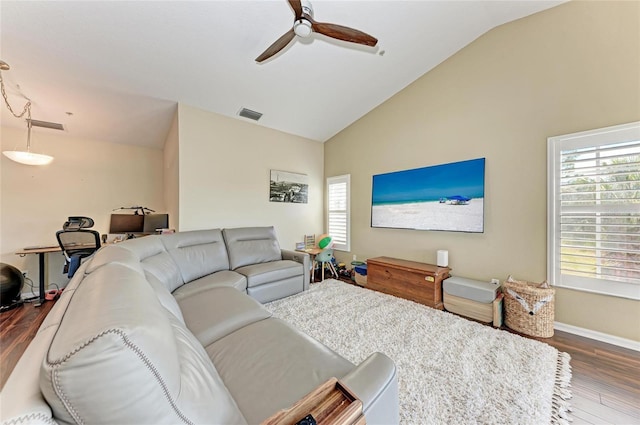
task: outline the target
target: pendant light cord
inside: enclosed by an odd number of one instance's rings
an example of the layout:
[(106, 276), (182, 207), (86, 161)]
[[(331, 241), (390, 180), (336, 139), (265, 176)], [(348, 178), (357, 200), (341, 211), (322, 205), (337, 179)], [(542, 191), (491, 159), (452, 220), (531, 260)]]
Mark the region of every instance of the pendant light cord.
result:
[(27, 102), (24, 106), (22, 113), (18, 114), (15, 113), (10, 104), (5, 90), (5, 87), (1, 71), (0, 73), (0, 90), (3, 98), (7, 107), (14, 117), (20, 118), (27, 114), (27, 120), (31, 121), (31, 101), (27, 98)]

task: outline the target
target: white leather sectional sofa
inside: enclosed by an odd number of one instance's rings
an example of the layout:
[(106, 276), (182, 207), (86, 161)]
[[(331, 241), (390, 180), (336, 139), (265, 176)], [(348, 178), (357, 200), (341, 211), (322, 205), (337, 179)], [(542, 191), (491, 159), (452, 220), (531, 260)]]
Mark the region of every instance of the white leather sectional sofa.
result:
[(361, 399), (367, 424), (390, 424), (398, 422), (397, 376), (394, 363), (383, 354), (375, 353), (357, 366), (284, 321), (273, 317), (260, 303), (290, 295), (308, 289), (308, 255), (279, 249), (273, 228), (243, 228), (239, 229), (209, 230), (145, 237), (102, 248), (79, 269), (45, 320), (0, 394), (0, 418), (4, 424), (30, 423), (129, 424), (258, 424), (278, 411), (291, 405), (331, 377), (337, 377)]

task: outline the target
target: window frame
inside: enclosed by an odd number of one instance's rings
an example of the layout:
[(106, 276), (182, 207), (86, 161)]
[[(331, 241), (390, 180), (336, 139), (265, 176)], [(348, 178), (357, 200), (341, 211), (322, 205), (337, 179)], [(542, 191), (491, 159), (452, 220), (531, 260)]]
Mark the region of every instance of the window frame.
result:
[[(329, 234), (330, 229), (329, 226), (330, 215), (332, 211), (344, 211), (346, 216), (346, 243), (343, 244), (334, 242), (333, 247), (334, 250), (349, 252), (351, 239), (350, 234), (351, 227), (350, 222), (350, 208), (351, 204), (350, 199), (350, 174), (346, 174), (326, 178), (326, 183), (326, 230)], [(344, 183), (346, 183), (346, 210), (330, 210), (330, 188), (332, 184)]]
[(582, 291), (638, 300), (640, 300), (640, 284), (620, 281), (569, 275), (569, 274), (562, 275), (560, 269), (560, 216), (561, 212), (560, 199), (561, 157), (561, 151), (579, 148), (595, 147), (629, 141), (640, 140), (640, 121), (631, 123), (552, 137), (548, 138), (547, 156), (547, 280), (556, 286)]

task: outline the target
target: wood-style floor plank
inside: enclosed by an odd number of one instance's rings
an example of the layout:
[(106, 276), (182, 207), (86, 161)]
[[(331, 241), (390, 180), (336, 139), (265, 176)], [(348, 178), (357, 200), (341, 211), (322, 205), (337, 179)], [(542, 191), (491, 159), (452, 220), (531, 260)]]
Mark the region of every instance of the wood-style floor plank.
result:
[(46, 301), (41, 307), (35, 307), (32, 303), (27, 303), (11, 310), (0, 313), (0, 389), (2, 388), (19, 359), (35, 335), (42, 322), (55, 303), (51, 301)]
[(634, 424), (639, 423), (637, 419), (620, 411), (597, 402), (590, 400), (579, 395), (574, 394), (571, 403), (572, 407), (576, 410), (588, 413), (600, 421), (596, 423), (626, 424)]

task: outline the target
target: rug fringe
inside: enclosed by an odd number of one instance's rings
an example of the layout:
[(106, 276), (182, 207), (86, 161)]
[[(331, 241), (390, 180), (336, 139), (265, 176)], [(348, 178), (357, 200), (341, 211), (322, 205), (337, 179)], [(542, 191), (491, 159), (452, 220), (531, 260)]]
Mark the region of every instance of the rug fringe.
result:
[(569, 415), (571, 408), (570, 402), (568, 400), (572, 398), (572, 394), (570, 389), (570, 385), (572, 375), (570, 363), (571, 356), (565, 352), (558, 352), (554, 390), (552, 400), (552, 408), (551, 425), (569, 425), (572, 419)]

